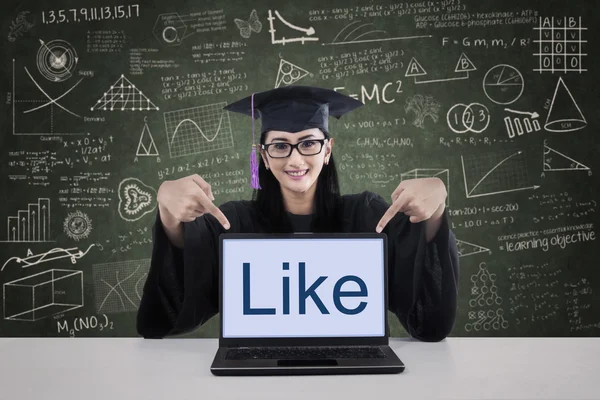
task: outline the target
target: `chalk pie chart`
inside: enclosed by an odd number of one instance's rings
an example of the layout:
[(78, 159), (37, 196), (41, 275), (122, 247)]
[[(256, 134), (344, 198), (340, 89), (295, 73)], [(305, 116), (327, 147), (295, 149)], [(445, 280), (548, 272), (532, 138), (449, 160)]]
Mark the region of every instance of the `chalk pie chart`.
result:
[(493, 103), (506, 105), (513, 103), (520, 98), (524, 89), (524, 79), (520, 72), (515, 68), (506, 64), (500, 64), (490, 69), (486, 74), (483, 80), (483, 88), (486, 95)]

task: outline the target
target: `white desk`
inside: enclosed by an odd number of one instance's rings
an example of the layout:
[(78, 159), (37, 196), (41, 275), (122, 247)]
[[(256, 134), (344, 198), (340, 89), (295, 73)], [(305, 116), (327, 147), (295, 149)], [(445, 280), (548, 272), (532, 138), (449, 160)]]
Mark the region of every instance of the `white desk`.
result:
[(387, 398), (404, 400), (425, 399), (600, 399), (600, 338), (449, 338), (439, 343), (424, 343), (409, 339), (391, 339), (391, 346), (406, 365), (406, 371), (396, 375), (284, 376), (264, 377), (215, 377), (208, 371), (218, 344), (216, 339), (176, 339), (148, 340), (132, 338), (0, 338), (0, 400), (14, 400), (161, 399), (183, 400), (240, 399), (363, 399)]

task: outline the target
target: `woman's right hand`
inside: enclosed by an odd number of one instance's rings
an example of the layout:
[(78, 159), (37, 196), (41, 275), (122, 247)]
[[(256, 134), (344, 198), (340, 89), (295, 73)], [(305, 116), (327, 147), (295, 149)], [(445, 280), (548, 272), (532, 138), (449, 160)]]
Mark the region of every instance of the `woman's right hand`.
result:
[(161, 210), (166, 210), (174, 218), (180, 222), (189, 222), (206, 213), (211, 214), (221, 223), (225, 229), (229, 229), (230, 225), (228, 220), (219, 208), (213, 203), (214, 197), (211, 190), (211, 186), (198, 174), (193, 175), (170, 181), (166, 181), (162, 183), (157, 194), (157, 200), (160, 206)]

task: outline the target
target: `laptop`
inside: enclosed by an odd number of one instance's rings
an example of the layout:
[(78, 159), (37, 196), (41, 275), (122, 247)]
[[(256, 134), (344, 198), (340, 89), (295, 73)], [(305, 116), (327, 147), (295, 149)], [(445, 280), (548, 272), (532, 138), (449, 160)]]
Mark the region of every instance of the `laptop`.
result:
[(374, 233), (337, 233), (255, 234), (225, 233), (220, 236), (219, 311), (220, 327), (219, 346), (210, 369), (214, 375), (381, 374), (404, 372), (404, 364), (389, 346), (387, 275), (387, 235)]

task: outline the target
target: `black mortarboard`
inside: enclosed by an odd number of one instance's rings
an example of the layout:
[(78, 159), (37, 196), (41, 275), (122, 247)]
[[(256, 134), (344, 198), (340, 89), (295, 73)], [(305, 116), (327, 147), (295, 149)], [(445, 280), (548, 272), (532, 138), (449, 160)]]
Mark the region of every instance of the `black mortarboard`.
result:
[(253, 94), (226, 106), (225, 110), (241, 113), (252, 117), (253, 137), (251, 158), (252, 188), (261, 189), (258, 180), (258, 169), (256, 155), (256, 145), (254, 139), (254, 119), (262, 118), (261, 134), (271, 130), (275, 130), (294, 133), (312, 128), (318, 128), (328, 134), (328, 117), (332, 116), (338, 119), (343, 115), (363, 105), (363, 103), (353, 98), (330, 89), (308, 86), (299, 86), (291, 85)]

